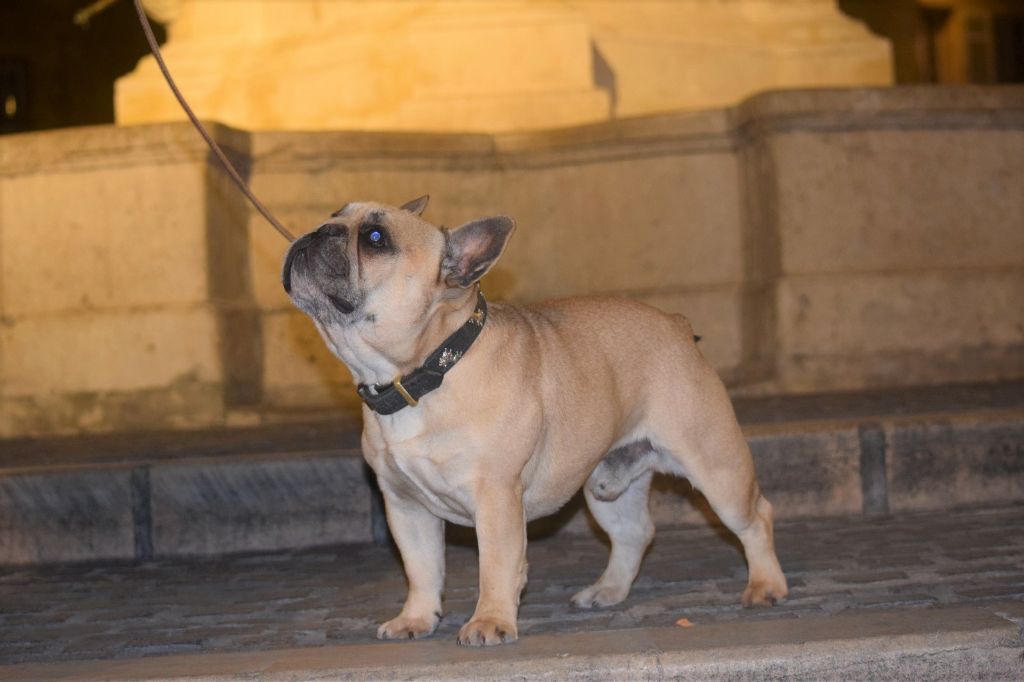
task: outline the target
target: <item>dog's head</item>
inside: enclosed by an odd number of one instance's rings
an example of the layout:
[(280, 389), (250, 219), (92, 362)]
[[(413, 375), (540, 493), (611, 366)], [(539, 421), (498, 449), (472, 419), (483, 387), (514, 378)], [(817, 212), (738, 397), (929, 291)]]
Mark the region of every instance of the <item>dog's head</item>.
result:
[[(511, 218), (500, 216), (473, 221), (453, 230), (441, 229), (420, 218), (429, 198), (425, 196), (397, 208), (370, 202), (348, 203), (314, 231), (296, 240), (286, 254), (282, 277), (284, 288), (296, 306), (312, 318), (332, 350), (358, 374), (360, 364), (375, 364), (367, 356), (376, 352), (397, 358), (411, 350), (437, 310), (473, 294), (469, 290), (499, 259), (515, 226)], [(359, 376), (364, 382), (371, 377)]]

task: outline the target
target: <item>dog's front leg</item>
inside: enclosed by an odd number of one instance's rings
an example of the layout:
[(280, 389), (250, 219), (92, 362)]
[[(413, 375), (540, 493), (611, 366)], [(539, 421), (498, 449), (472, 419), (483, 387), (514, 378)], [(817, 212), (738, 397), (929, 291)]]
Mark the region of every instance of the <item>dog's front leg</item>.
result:
[(420, 504), (391, 494), (382, 486), (387, 518), (391, 533), (399, 549), (409, 585), (409, 591), (403, 608), (397, 617), (384, 623), (378, 628), (377, 635), (379, 639), (413, 639), (428, 636), (434, 632), (441, 618), (441, 600), (445, 571), (443, 521), (432, 514)]
[(521, 485), (504, 485), (494, 482), (481, 487), (477, 495), (476, 531), (478, 540), (480, 571), (480, 592), (477, 606), (472, 618), (459, 630), (458, 644), (473, 646), (491, 645), (515, 641), (517, 637), (517, 615), (520, 594), (526, 582), (526, 528)]

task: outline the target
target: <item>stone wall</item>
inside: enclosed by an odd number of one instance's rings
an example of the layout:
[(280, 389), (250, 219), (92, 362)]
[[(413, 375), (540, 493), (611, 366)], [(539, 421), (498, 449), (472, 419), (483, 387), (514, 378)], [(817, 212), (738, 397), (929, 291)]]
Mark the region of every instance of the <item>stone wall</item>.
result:
[(223, 420), (226, 365), (220, 348), (222, 319), (231, 306), (210, 276), (210, 261), (221, 245), (244, 238), (245, 211), (235, 195), (220, 191), (219, 171), (210, 171), (203, 144), (185, 125), (122, 130), (111, 126), (0, 138), (0, 257), (2, 261), (0, 370), (1, 430), (7, 435), (208, 424)]
[[(805, 392), (889, 385), (1024, 378), (1024, 87), (947, 89), (927, 88), (772, 92), (729, 109), (638, 118), (545, 132), (493, 135), (243, 132), (216, 126), (215, 133), (242, 164), (257, 194), (296, 232), (306, 231), (347, 201), (370, 198), (395, 203), (430, 192), (427, 219), (452, 226), (483, 214), (508, 213), (520, 224), (505, 258), (484, 284), (489, 296), (520, 301), (590, 293), (626, 294), (689, 316), (703, 337), (702, 349), (737, 391)], [(296, 408), (355, 407), (348, 374), (328, 353), (307, 320), (289, 306), (279, 284), (279, 267), (286, 243), (247, 208), (186, 123), (123, 128), (101, 127), (0, 138), (0, 435), (196, 426), (253, 421)]]
[(884, 385), (987, 380), (1022, 376), (1024, 365), (1024, 88), (1009, 88), (916, 88), (886, 92), (836, 93), (829, 96), (796, 92), (753, 100), (740, 109), (741, 118), (764, 144), (775, 188), (768, 232), (778, 238), (774, 382), (788, 392)]

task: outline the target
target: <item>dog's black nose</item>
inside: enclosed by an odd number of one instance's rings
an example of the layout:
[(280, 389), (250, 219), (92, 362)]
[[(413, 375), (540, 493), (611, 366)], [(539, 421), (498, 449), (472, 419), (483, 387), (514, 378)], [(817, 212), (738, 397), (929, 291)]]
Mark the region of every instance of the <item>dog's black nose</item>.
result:
[(347, 233), (347, 227), (339, 224), (328, 223), (323, 225), (316, 230), (316, 235), (323, 237), (344, 237)]

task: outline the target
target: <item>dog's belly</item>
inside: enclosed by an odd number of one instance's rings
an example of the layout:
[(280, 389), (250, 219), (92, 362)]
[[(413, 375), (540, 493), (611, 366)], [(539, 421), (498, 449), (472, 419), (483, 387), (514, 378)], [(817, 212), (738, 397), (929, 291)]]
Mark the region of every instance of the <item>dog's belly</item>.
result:
[[(529, 490), (524, 495), (524, 504), (526, 519), (528, 521), (533, 521), (554, 514), (566, 504), (572, 498), (572, 494), (567, 496), (560, 494), (551, 494), (551, 490), (538, 490), (533, 495)], [(578, 490), (579, 486), (575, 489)]]
[(539, 472), (530, 478), (524, 489), (523, 496), (523, 502), (527, 520), (532, 521), (553, 514), (563, 507), (581, 487), (586, 478), (588, 472), (573, 470), (560, 471), (557, 476), (553, 476), (548, 472)]
[[(616, 432), (630, 430), (630, 424), (624, 430), (615, 415), (604, 409), (580, 415), (570, 423), (542, 425), (541, 410), (527, 411), (518, 406), (514, 411), (494, 410), (489, 423), (501, 423), (503, 428), (467, 428), (449, 415), (465, 414), (464, 409), (439, 410), (439, 414), (429, 414), (426, 410), (399, 414), (389, 422), (387, 430), (379, 429), (376, 421), (368, 421), (365, 441), (367, 458), (378, 475), (395, 493), (419, 503), (436, 516), (456, 524), (473, 526), (480, 505), (487, 505), (488, 499), (477, 499), (482, 481), (499, 482), (521, 489), (523, 508), (528, 521), (555, 513), (577, 493), (596, 464), (607, 451), (610, 443), (617, 443)], [(431, 422), (435, 428), (425, 428)]]
[[(447, 469), (434, 467), (428, 462), (420, 459), (404, 462), (405, 466), (399, 466), (392, 484), (401, 493), (418, 501), (432, 513), (445, 520), (459, 525), (474, 526), (479, 502), (470, 486), (446, 474)], [(523, 491), (523, 504), (527, 520), (531, 521), (557, 512), (582, 485), (582, 477), (578, 484), (572, 483), (567, 485), (565, 479), (557, 482), (536, 480)]]
[[(417, 501), (435, 515), (447, 521), (461, 525), (473, 526), (480, 500), (476, 499), (474, 482), (479, 476), (474, 457), (467, 455), (438, 456), (437, 452), (429, 452), (407, 446), (388, 449), (371, 463), (378, 474), (395, 492)], [(545, 469), (524, 480), (523, 498), (524, 510), (528, 521), (552, 514), (562, 507), (582, 485), (589, 471), (560, 472), (555, 476)]]

